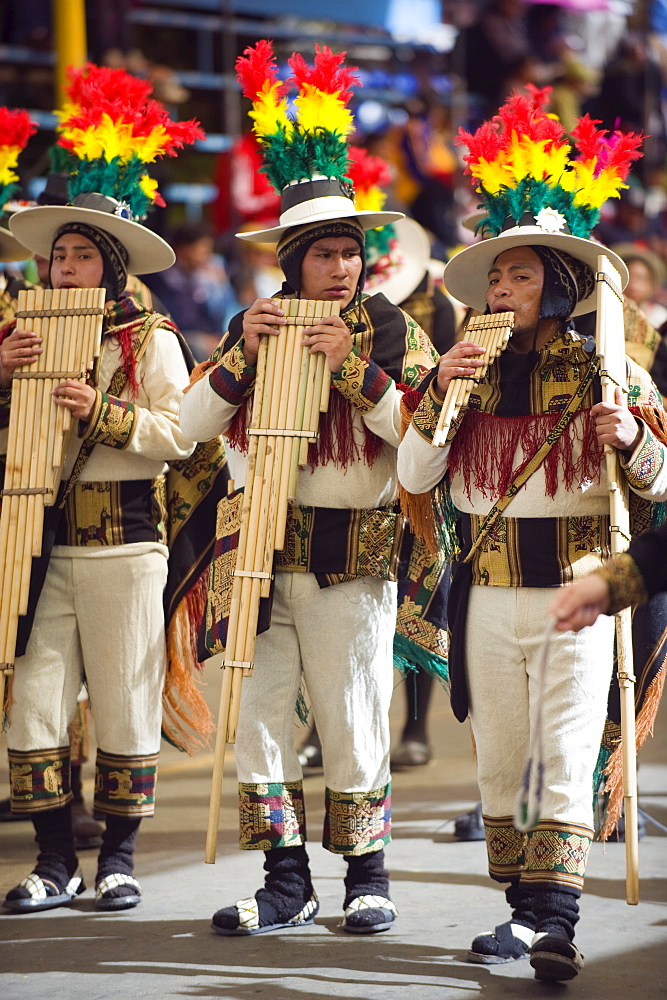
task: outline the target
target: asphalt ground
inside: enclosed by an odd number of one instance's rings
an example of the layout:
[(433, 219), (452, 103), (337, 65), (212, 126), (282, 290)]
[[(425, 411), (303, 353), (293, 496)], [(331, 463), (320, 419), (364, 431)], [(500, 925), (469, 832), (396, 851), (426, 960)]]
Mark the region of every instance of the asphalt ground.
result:
[[(302, 1000), (335, 997), (345, 1000), (508, 1000), (571, 995), (586, 1000), (649, 1000), (667, 996), (667, 856), (665, 835), (651, 823), (640, 845), (641, 903), (630, 908), (624, 899), (624, 844), (592, 845), (576, 943), (585, 956), (585, 969), (568, 985), (539, 984), (527, 961), (489, 967), (469, 964), (464, 960), (472, 937), (508, 919), (502, 891), (487, 878), (484, 843), (456, 841), (452, 834), (454, 816), (476, 805), (477, 795), (469, 729), (453, 720), (444, 692), (436, 691), (429, 718), (434, 757), (430, 764), (394, 774), (393, 841), (386, 853), (399, 917), (390, 931), (365, 938), (340, 931), (344, 862), (320, 848), (324, 787), (321, 771), (305, 780), (311, 864), (321, 908), (313, 926), (244, 938), (220, 938), (209, 929), (212, 911), (251, 894), (262, 884), (261, 853), (238, 851), (234, 763), (231, 748), (226, 761), (217, 862), (211, 866), (202, 861), (213, 763), (209, 752), (190, 759), (163, 744), (155, 818), (141, 825), (135, 870), (146, 896), (135, 910), (109, 914), (96, 913), (91, 889), (66, 907), (30, 915), (0, 916), (0, 997), (4, 1000), (128, 1000), (151, 998)], [(662, 706), (654, 738), (645, 746), (639, 771), (639, 805), (667, 827), (667, 710)], [(0, 891), (2, 895), (31, 870), (36, 851), (29, 822), (0, 823)], [(392, 709), (392, 730), (397, 740), (405, 710), (404, 692), (398, 684)], [(207, 696), (216, 702), (220, 674), (212, 664), (206, 671)], [(95, 875), (95, 851), (80, 852), (89, 886)], [(4, 736), (0, 745), (0, 789), (8, 786)], [(84, 792), (91, 801), (93, 765), (84, 765)], [(299, 744), (307, 732), (297, 723), (294, 736)]]

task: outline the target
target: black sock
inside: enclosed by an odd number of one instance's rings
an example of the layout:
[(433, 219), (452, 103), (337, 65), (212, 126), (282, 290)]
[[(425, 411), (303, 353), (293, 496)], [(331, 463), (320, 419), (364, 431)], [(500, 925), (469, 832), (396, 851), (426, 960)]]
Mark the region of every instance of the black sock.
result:
[(264, 887), (254, 893), (258, 906), (260, 926), (288, 921), (294, 917), (305, 905), (312, 895), (313, 889), (307, 853), (304, 845), (296, 847), (271, 849), (265, 852), (264, 869), (267, 873), (265, 879)]
[[(106, 818), (106, 827), (103, 834), (102, 845), (98, 858), (98, 868), (96, 876), (96, 885), (105, 877), (112, 874), (122, 874), (133, 875), (134, 869), (134, 852), (136, 839), (141, 821), (141, 817), (123, 817), (109, 814)], [(128, 895), (136, 895), (136, 889), (131, 886), (123, 886), (109, 890), (105, 895), (109, 898), (116, 898)]]
[[(55, 884), (57, 891), (53, 890), (50, 885), (46, 885), (47, 895), (60, 895), (78, 868), (78, 861), (75, 851), (71, 823), (71, 803), (66, 805), (55, 809), (37, 812), (32, 817), (36, 835), (35, 839), (40, 849), (33, 871), (39, 877)], [(8, 899), (27, 898), (31, 895), (27, 889), (17, 887), (7, 894)]]
[(513, 882), (505, 889), (505, 897), (512, 910), (511, 921), (529, 928), (535, 931), (536, 925), (536, 918), (533, 909), (533, 900), (534, 890), (526, 888), (519, 882)]
[(381, 850), (357, 856), (345, 856), (348, 868), (344, 881), (345, 889), (344, 909), (348, 907), (354, 898), (364, 895), (378, 895), (389, 899), (389, 872), (384, 866), (385, 858), (383, 848)]
[(578, 897), (581, 893), (577, 890), (570, 891), (553, 889), (543, 890), (534, 891), (533, 906), (536, 919), (536, 930), (567, 939), (571, 943), (574, 938), (574, 929), (579, 917)]

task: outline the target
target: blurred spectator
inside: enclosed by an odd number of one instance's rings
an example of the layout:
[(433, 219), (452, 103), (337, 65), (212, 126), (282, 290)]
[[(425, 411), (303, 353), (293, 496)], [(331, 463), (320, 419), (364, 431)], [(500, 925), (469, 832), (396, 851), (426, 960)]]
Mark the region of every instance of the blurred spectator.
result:
[(608, 246), (621, 242), (633, 242), (638, 241), (645, 242), (649, 234), (650, 227), (645, 212), (645, 193), (640, 181), (633, 175), (628, 180), (629, 187), (622, 191), (619, 199), (610, 199), (608, 210), (613, 214), (604, 214), (595, 228), (595, 237)]
[(397, 173), (394, 191), (397, 198), (421, 226), (433, 235), (438, 243), (445, 249), (456, 244), (453, 189), (458, 163), (453, 144), (450, 109), (438, 98), (422, 97), (409, 102), (406, 106), (408, 117), (404, 125), (395, 130), (392, 136), (392, 151), (390, 156)]
[(171, 240), (176, 256), (176, 263), (169, 270), (146, 276), (146, 284), (159, 297), (185, 337), (197, 361), (206, 360), (214, 350), (227, 325), (227, 320), (238, 308), (222, 258), (214, 253), (214, 242), (208, 226), (201, 223), (185, 223), (174, 231)]
[(481, 10), (477, 19), (459, 33), (452, 55), (452, 69), (461, 79), (468, 92), (470, 103), (470, 127), (476, 127), (481, 121), (495, 113), (499, 104), (507, 93), (519, 70), (531, 56), (531, 45), (528, 33), (523, 0), (489, 0)]
[[(230, 277), (239, 307), (246, 308), (258, 298), (270, 298), (280, 290), (284, 279), (283, 273), (279, 266), (276, 250), (276, 245), (244, 240), (234, 240), (235, 263), (229, 265)], [(259, 223), (246, 223), (239, 231), (248, 232), (262, 229), (266, 227)]]
[(667, 309), (664, 303), (666, 294), (665, 283), (667, 272), (665, 265), (659, 256), (651, 250), (637, 243), (616, 243), (612, 248), (626, 263), (630, 277), (624, 293), (626, 297), (632, 299), (637, 304), (648, 320), (659, 332), (667, 322)]

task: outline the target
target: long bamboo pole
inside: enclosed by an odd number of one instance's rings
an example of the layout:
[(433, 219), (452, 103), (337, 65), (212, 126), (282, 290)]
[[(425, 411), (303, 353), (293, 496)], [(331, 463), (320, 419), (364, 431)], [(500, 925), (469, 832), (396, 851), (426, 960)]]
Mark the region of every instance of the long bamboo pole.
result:
[[(616, 615), (616, 639), (617, 665), (620, 693), (622, 754), (625, 825), (626, 882), (626, 901), (630, 906), (639, 903), (638, 824), (636, 761), (635, 678), (634, 674), (631, 617), (630, 608)], [(602, 254), (597, 257), (597, 320), (596, 339), (601, 362), (602, 398), (604, 402), (615, 403), (617, 386), (627, 390), (622, 295), (619, 275), (606, 256)], [(605, 446), (605, 457), (610, 503), (610, 529), (612, 555), (626, 550), (630, 540), (630, 525), (627, 482), (620, 464), (618, 452), (612, 446)]]

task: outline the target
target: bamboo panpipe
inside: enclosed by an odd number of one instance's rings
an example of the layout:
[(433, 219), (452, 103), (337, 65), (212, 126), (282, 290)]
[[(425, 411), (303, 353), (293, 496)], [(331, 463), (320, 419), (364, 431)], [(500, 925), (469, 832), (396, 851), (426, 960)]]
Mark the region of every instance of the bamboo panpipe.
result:
[(289, 500), (295, 497), (299, 466), (306, 465), (309, 443), (317, 440), (319, 417), (328, 404), (330, 374), (324, 352), (311, 353), (302, 343), (305, 329), (318, 324), (322, 318), (339, 314), (339, 303), (324, 301), (287, 299), (278, 301), (288, 321), (279, 336), (262, 337), (258, 359), (251, 425), (248, 464), (231, 599), (213, 768), (211, 798), (206, 839), (205, 862), (215, 863), (226, 743), (235, 743), (237, 730), (242, 680), (252, 672), (260, 599), (269, 595), (275, 551), (283, 548)]
[(475, 356), (478, 360), (482, 360), (483, 365), (476, 369), (474, 377), (452, 379), (449, 384), (432, 443), (434, 447), (443, 447), (446, 443), (448, 434), (452, 423), (462, 408), (466, 406), (470, 395), (476, 383), (485, 376), (492, 361), (506, 348), (512, 333), (514, 315), (510, 312), (471, 317), (465, 332), (465, 340), (474, 342), (484, 349), (484, 354)]
[[(631, 905), (639, 903), (638, 846), (638, 815), (636, 759), (635, 690), (631, 619), (631, 610), (628, 608), (616, 615), (616, 635), (617, 665), (620, 694), (626, 861), (626, 902)], [(602, 254), (597, 258), (596, 339), (601, 365), (602, 401), (614, 404), (617, 386), (627, 392), (627, 378), (625, 356), (623, 301), (620, 276), (606, 256)], [(630, 523), (627, 482), (621, 466), (618, 451), (606, 444), (605, 456), (610, 505), (610, 534), (612, 555), (626, 551), (630, 541)]]
[(13, 672), (19, 616), (27, 613), (32, 556), (41, 555), (44, 507), (54, 503), (58, 491), (63, 462), (72, 429), (71, 415), (53, 402), (52, 389), (68, 377), (84, 383), (100, 347), (105, 297), (105, 289), (78, 289), (48, 290), (34, 289), (18, 292), (17, 327), (31, 330), (42, 337), (42, 352), (36, 362), (16, 368), (13, 377), (5, 477), (0, 514), (0, 673), (1, 680), (0, 707), (4, 701), (4, 678)]

